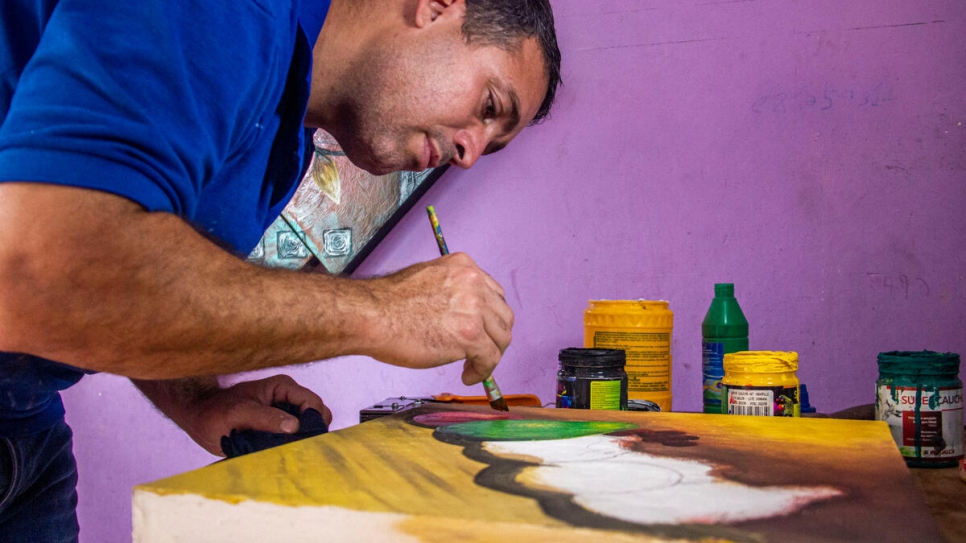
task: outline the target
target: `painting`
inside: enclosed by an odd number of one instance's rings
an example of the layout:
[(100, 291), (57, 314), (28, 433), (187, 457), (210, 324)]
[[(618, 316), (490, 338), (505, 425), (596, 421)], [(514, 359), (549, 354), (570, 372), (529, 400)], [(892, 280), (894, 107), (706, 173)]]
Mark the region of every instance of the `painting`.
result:
[(431, 404), (306, 440), (222, 462), (191, 472), (135, 488), (135, 542), (186, 541), (204, 529), (207, 541), (315, 541), (322, 533), (331, 541), (472, 542), (520, 541), (549, 542), (759, 542), (896, 541), (939, 542), (943, 540), (884, 422), (870, 421), (530, 408), (515, 408), (508, 414), (482, 407)]
[(337, 275), (350, 275), (399, 220), (443, 173), (448, 166), (417, 172), (400, 172), (379, 176), (373, 175), (351, 164), (333, 137), (322, 130), (316, 130), (313, 137), (314, 151), (309, 168), (291, 200), (247, 259), (262, 266), (325, 272)]

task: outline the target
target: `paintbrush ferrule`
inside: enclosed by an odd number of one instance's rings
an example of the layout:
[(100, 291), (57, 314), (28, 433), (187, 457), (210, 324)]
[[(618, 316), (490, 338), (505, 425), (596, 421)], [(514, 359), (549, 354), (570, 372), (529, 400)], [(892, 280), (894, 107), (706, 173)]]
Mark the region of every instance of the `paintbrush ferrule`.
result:
[(506, 401), (503, 397), (501, 392), (492, 376), (484, 380), (483, 384), (489, 403), (493, 409), (504, 411), (509, 411)]

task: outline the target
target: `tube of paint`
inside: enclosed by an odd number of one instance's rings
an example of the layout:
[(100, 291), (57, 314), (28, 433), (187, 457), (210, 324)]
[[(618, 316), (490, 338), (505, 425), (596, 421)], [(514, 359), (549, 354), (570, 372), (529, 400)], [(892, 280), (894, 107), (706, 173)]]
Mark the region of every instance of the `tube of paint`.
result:
[(722, 401), (722, 380), (724, 376), (723, 359), (725, 354), (749, 350), (748, 323), (734, 295), (734, 283), (719, 283), (714, 285), (715, 296), (702, 323), (702, 344), (703, 402), (705, 413), (727, 413)]

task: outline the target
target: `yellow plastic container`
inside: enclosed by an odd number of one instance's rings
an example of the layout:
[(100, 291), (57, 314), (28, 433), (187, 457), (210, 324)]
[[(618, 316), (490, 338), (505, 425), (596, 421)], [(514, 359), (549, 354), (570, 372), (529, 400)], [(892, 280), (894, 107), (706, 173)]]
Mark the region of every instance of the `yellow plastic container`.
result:
[(673, 325), (673, 314), (667, 301), (635, 300), (591, 300), (584, 314), (584, 346), (588, 348), (607, 349), (623, 349), (626, 354), (626, 371), (628, 378), (628, 400), (646, 400), (657, 404), (662, 411), (672, 411), (671, 381), (672, 377), (671, 340)]
[(724, 355), (723, 366), (725, 374), (722, 380), (722, 414), (800, 417), (800, 383), (797, 377), (798, 357), (797, 352), (765, 351), (742, 351)]

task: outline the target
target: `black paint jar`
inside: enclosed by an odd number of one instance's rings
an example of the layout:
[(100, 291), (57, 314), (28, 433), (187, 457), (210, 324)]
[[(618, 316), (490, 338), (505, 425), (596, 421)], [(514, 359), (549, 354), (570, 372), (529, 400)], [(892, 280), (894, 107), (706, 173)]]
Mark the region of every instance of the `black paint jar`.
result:
[(627, 396), (628, 379), (625, 370), (626, 358), (624, 350), (582, 348), (568, 348), (560, 350), (558, 355), (559, 365), (557, 381), (556, 408), (567, 408), (607, 410), (627, 410), (628, 401)]

